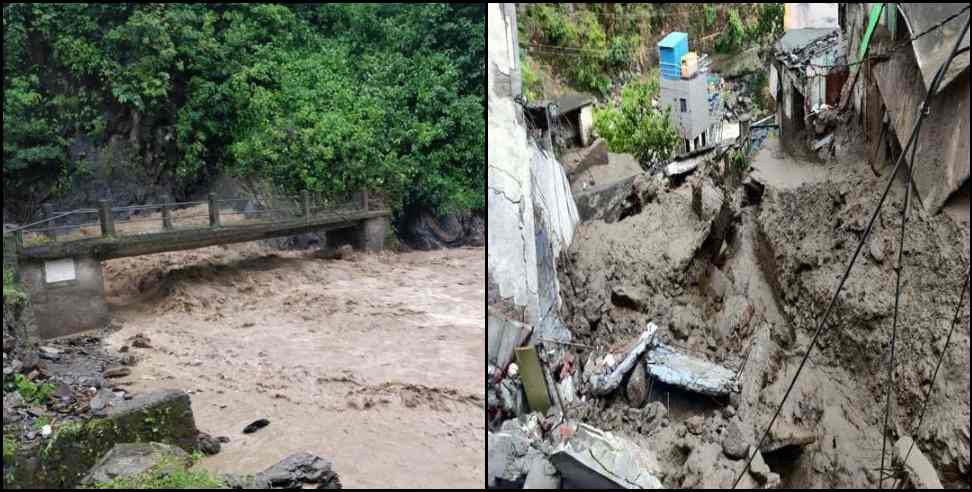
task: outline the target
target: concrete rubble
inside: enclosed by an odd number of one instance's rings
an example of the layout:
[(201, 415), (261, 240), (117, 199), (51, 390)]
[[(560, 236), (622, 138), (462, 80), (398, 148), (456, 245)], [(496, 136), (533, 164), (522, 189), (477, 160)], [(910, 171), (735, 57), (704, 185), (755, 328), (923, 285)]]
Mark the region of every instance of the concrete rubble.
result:
[(586, 425), (579, 424), (574, 439), (559, 446), (551, 457), (551, 461), (564, 477), (564, 482), (575, 488), (591, 490), (600, 489), (662, 489), (661, 483), (652, 471), (658, 467), (653, 456), (626, 440)]
[(738, 391), (736, 381), (736, 373), (724, 367), (696, 358), (679, 353), (676, 349), (663, 344), (659, 344), (647, 353), (646, 364), (650, 375), (658, 380), (670, 385), (680, 387), (692, 392), (715, 397), (727, 397), (730, 393)]
[[(593, 396), (602, 397), (610, 394), (617, 390), (623, 380), (635, 367), (645, 354), (644, 363), (650, 376), (667, 384), (685, 389), (692, 392), (715, 397), (727, 397), (730, 393), (738, 391), (736, 380), (736, 373), (722, 366), (680, 353), (675, 349), (667, 345), (653, 342), (659, 327), (650, 322), (646, 330), (634, 344), (633, 348), (624, 354), (610, 354), (592, 363), (587, 375)], [(614, 363), (618, 358), (624, 356), (619, 363)]]

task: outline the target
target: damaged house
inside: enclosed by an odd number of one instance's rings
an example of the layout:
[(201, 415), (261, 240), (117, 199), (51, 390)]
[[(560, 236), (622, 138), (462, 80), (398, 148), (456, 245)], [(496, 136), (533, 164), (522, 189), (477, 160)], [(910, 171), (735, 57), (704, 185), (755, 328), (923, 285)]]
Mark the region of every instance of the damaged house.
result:
[(558, 140), (562, 147), (587, 147), (592, 143), (593, 120), (593, 100), (586, 96), (578, 94), (569, 94), (559, 98), (554, 102), (557, 112)]
[[(938, 69), (949, 53), (969, 16), (969, 3), (904, 3), (886, 5), (884, 15), (878, 14), (883, 22), (873, 23), (872, 33), (864, 29), (852, 42), (865, 49), (870, 41), (869, 53), (891, 52), (887, 58), (877, 60), (864, 66), (861, 78), (865, 81), (854, 99), (854, 106), (865, 123), (868, 139), (875, 152), (893, 152), (907, 144), (916, 116), (916, 110), (930, 89)], [(956, 194), (964, 196), (968, 204), (970, 87), (969, 74), (969, 37), (967, 33), (960, 46), (960, 51), (943, 77), (939, 91), (931, 97), (928, 116), (918, 139), (914, 180), (919, 201), (928, 211), (937, 212)], [(864, 4), (850, 4), (848, 8), (848, 23), (860, 29), (869, 27), (876, 10)]]
[[(777, 103), (777, 115), (782, 142), (792, 150), (794, 143), (808, 141), (813, 152), (823, 152), (832, 143), (831, 130), (834, 110), (852, 104), (871, 150), (869, 159), (876, 162), (894, 160), (910, 136), (918, 107), (932, 85), (937, 69), (943, 62), (968, 16), (968, 4), (921, 4), (844, 4), (839, 7), (840, 29), (836, 26), (828, 27), (833, 13), (821, 8), (788, 10), (786, 33), (775, 46), (770, 73), (770, 90)], [(968, 197), (969, 157), (969, 71), (968, 34), (961, 51), (944, 77), (939, 93), (931, 98), (929, 115), (918, 141), (915, 182), (918, 201), (929, 211), (938, 212), (956, 192)]]
[[(809, 135), (806, 129), (815, 127), (815, 120), (824, 110), (835, 107), (839, 102), (841, 90), (848, 76), (846, 67), (836, 69), (828, 67), (846, 65), (840, 32), (838, 28), (801, 28), (788, 30), (775, 46), (774, 57), (770, 70), (770, 90), (777, 103), (777, 116), (780, 127), (781, 140), (789, 146)], [(813, 150), (817, 150), (827, 142), (827, 135), (816, 135), (827, 130), (821, 126), (819, 132), (815, 131), (809, 136), (822, 138), (814, 139)]]

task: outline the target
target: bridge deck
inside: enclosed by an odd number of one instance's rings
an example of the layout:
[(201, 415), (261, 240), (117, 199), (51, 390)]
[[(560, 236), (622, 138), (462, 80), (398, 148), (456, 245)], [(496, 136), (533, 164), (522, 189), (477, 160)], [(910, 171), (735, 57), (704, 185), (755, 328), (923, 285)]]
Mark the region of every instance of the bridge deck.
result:
[(297, 219), (280, 222), (251, 225), (236, 225), (217, 228), (203, 228), (176, 230), (156, 233), (104, 238), (95, 238), (22, 248), (17, 255), (22, 260), (52, 260), (69, 257), (89, 256), (99, 260), (103, 260), (201, 248), (210, 246), (254, 241), (314, 232), (353, 228), (370, 219), (390, 216), (390, 210), (364, 211), (316, 216), (305, 219)]

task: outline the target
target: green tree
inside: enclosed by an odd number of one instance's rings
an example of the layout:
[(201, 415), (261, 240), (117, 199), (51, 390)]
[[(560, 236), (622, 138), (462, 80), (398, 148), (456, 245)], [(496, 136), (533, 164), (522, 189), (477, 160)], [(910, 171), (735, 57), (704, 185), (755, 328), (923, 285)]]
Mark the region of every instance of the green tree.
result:
[[(102, 145), (114, 134), (134, 143), (136, 161), (152, 149), (165, 158), (147, 163), (146, 175), (171, 178), (187, 190), (220, 173), (264, 177), (291, 191), (308, 188), (337, 195), (365, 187), (388, 196), (393, 207), (424, 206), (440, 209), (485, 208), (485, 4), (4, 4), (4, 194), (8, 201), (37, 201), (64, 190), (83, 167), (68, 161), (68, 146), (83, 135)], [(154, 129), (164, 129), (171, 149), (159, 153)]]
[(623, 89), (620, 105), (595, 110), (594, 119), (594, 130), (598, 135), (606, 140), (611, 151), (634, 154), (643, 168), (647, 168), (653, 163), (666, 160), (673, 156), (680, 142), (680, 137), (671, 119), (670, 110), (658, 111), (653, 108), (652, 100), (658, 93), (657, 77), (629, 84)]

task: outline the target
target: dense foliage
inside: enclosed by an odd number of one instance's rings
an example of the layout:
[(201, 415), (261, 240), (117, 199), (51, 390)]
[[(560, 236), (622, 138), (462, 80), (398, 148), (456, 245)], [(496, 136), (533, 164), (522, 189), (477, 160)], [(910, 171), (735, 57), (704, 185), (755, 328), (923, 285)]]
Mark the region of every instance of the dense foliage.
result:
[(657, 75), (644, 81), (630, 83), (625, 86), (619, 105), (596, 109), (594, 115), (594, 130), (600, 137), (604, 138), (612, 152), (631, 153), (637, 158), (642, 167), (647, 167), (654, 163), (671, 158), (679, 147), (681, 139), (670, 115), (670, 109), (659, 111), (653, 108), (652, 99), (658, 94), (658, 80)]
[(750, 46), (774, 38), (783, 33), (784, 9), (784, 4), (774, 3), (759, 4), (759, 8), (749, 13), (748, 21), (744, 20), (740, 11), (734, 8), (728, 12), (725, 28), (717, 38), (716, 47), (717, 51), (728, 53), (733, 53)]
[(641, 42), (640, 35), (636, 31), (609, 32), (610, 26), (605, 26), (599, 14), (606, 13), (613, 15), (618, 11), (606, 12), (609, 8), (625, 10), (618, 3), (610, 7), (599, 4), (591, 4), (588, 10), (578, 10), (570, 14), (561, 4), (526, 4), (524, 17), (519, 24), (521, 32), (521, 41), (532, 47), (537, 47), (542, 54), (564, 68), (565, 77), (580, 89), (605, 96), (611, 89), (611, 75), (628, 68), (634, 60), (634, 54)]
[[(80, 136), (102, 144), (115, 134), (135, 142), (134, 162), (150, 162), (149, 176), (170, 176), (188, 189), (219, 173), (270, 178), (287, 189), (342, 194), (365, 188), (386, 194), (397, 209), (405, 205), (433, 206), (441, 211), (485, 208), (485, 5), (478, 4), (5, 4), (3, 8), (4, 42), (4, 195), (7, 200), (41, 200), (66, 190), (70, 178), (86, 172), (85, 165), (70, 158), (69, 147)], [(165, 159), (140, 159), (166, 146)], [(149, 122), (162, 132), (137, 132)]]

